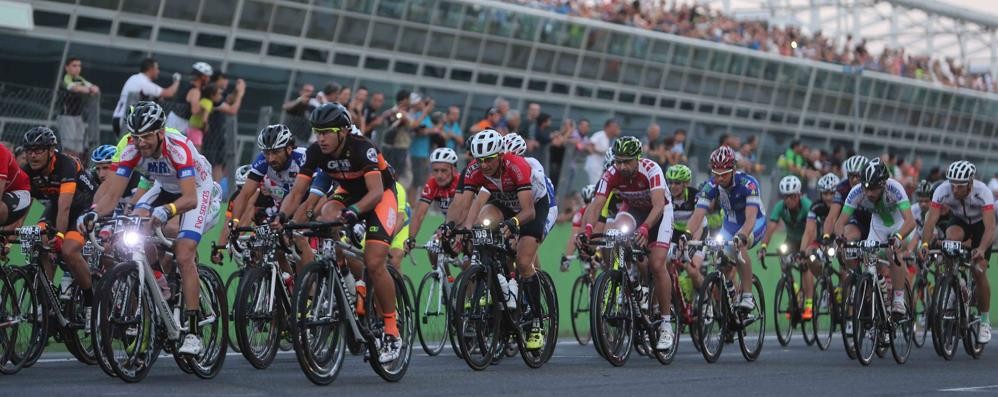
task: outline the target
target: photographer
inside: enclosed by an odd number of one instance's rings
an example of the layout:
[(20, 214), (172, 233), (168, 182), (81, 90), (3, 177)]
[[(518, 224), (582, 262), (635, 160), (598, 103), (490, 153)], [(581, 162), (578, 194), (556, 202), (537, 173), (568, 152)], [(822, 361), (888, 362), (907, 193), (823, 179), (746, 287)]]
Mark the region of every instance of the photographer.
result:
[(310, 128), (307, 121), (307, 115), (311, 113), (315, 106), (312, 100), (315, 88), (312, 84), (305, 83), (299, 91), (298, 97), (294, 98), (283, 104), (282, 108), (287, 115), (285, 123), (294, 134), (297, 142), (308, 142), (311, 135)]
[(414, 100), (421, 99), (418, 94), (402, 89), (396, 93), (396, 105), (382, 113), (379, 117), (383, 122), (384, 128), (380, 134), (381, 145), (385, 159), (395, 170), (397, 176), (400, 180), (405, 175), (408, 150), (411, 144), (414, 124), (419, 122), (418, 120), (414, 123), (409, 117), (410, 105)]

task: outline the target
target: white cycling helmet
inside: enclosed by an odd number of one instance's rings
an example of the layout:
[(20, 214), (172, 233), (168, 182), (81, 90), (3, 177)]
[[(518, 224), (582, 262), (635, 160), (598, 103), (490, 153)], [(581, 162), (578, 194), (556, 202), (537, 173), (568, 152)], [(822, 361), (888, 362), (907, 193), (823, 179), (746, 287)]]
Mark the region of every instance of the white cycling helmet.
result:
[(211, 66), (207, 63), (203, 62), (197, 62), (192, 65), (193, 71), (199, 74), (209, 77), (213, 76), (213, 70)]
[(840, 178), (833, 173), (827, 173), (818, 180), (817, 187), (820, 192), (824, 192), (835, 191), (836, 187), (840, 182)]
[(434, 163), (439, 162), (447, 163), (453, 165), (457, 165), (458, 157), (455, 151), (449, 148), (437, 148), (431, 153), (430, 158), (430, 163)]
[(590, 203), (594, 197), (596, 186), (593, 184), (589, 184), (584, 187), (581, 191), (581, 195), (583, 200), (586, 204)]
[(611, 145), (611, 148), (607, 150), (607, 151), (604, 157), (603, 167), (605, 171), (606, 170), (609, 169), (612, 164), (615, 157)]
[(243, 186), (246, 182), (249, 174), (251, 170), (251, 165), (247, 164), (248, 165), (243, 165), (238, 168), (235, 173), (235, 182), (237, 186)]
[(851, 174), (862, 174), (864, 171), (869, 161), (869, 159), (864, 156), (860, 155), (855, 155), (850, 157), (843, 163), (842, 168), (845, 175), (847, 176)]
[(952, 163), (949, 167), (945, 177), (951, 182), (961, 183), (970, 182), (975, 177), (976, 171), (975, 165), (966, 160), (961, 160)]
[(801, 194), (801, 182), (799, 178), (793, 175), (789, 175), (782, 178), (779, 184), (779, 190), (781, 195), (797, 194)]
[(509, 133), (503, 137), (503, 151), (508, 153), (512, 153), (517, 155), (522, 156), (526, 153), (527, 148), (526, 143), (523, 137), (516, 133)]
[(472, 156), (477, 159), (492, 156), (501, 153), (503, 148), (503, 138), (499, 133), (491, 129), (486, 129), (476, 134), (471, 138), (470, 145)]

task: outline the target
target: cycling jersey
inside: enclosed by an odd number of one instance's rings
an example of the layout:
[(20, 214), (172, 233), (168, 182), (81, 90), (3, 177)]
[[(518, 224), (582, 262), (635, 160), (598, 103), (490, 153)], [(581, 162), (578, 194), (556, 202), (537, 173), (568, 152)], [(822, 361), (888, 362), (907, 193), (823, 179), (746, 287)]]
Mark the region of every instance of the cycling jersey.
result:
[(684, 232), (688, 231), (687, 224), (693, 213), (696, 207), (696, 198), (699, 193), (697, 189), (688, 186), (684, 191), (682, 197), (678, 199), (674, 197), (672, 198), (673, 204), (673, 221), (674, 229), (678, 232)]
[(85, 172), (77, 159), (60, 152), (55, 152), (50, 160), (45, 173), (40, 170), (33, 170), (26, 163), (22, 170), (29, 177), (31, 196), (38, 200), (57, 201), (61, 193), (74, 193), (73, 205), (78, 206), (89, 205), (96, 190), (97, 185), (91, 177), (89, 173)]
[[(277, 170), (270, 167), (263, 153), (258, 154), (257, 158), (252, 163), (250, 172), (246, 178), (261, 184), (261, 188), (265, 189), (274, 200), (279, 203), (290, 191), (296, 177), (305, 161), (305, 148), (295, 148), (289, 156), (285, 170)], [(266, 177), (268, 183), (262, 183)]]
[(546, 187), (539, 188), (532, 184), (532, 169), (524, 158), (511, 153), (502, 153), (497, 161), (501, 161), (498, 178), (486, 176), (481, 169), (480, 164), (477, 160), (471, 163), (465, 173), (464, 181), (466, 190), (470, 189), (488, 191), (491, 195), (488, 202), (515, 212), (522, 211), (518, 197), (519, 192), (528, 190), (532, 191), (535, 202), (542, 198), (546, 197)]
[(808, 220), (813, 220), (817, 223), (819, 234), (830, 209), (828, 205), (823, 201), (819, 200), (811, 205), (808, 212), (807, 217)]
[(23, 190), (27, 192), (30, 188), (29, 179), (19, 166), (13, 153), (4, 145), (0, 143), (0, 179), (7, 181), (7, 184), (4, 190), (6, 192)]
[[(664, 190), (664, 176), (660, 166), (655, 162), (649, 159), (641, 158), (636, 171), (629, 176), (625, 176), (613, 166), (606, 170), (601, 179), (602, 183), (597, 184), (596, 196), (607, 197), (611, 191), (615, 192), (629, 209), (647, 211), (652, 209), (651, 190)], [(665, 202), (670, 203), (667, 196)]]
[(455, 173), (451, 179), (451, 183), (444, 186), (439, 185), (433, 177), (429, 179), (424, 186), (419, 201), (432, 205), (435, 201), (445, 217), (447, 215), (447, 211), (453, 199), (456, 195), (460, 177)]
[(211, 173), (212, 168), (205, 157), (199, 153), (192, 141), (181, 135), (173, 134), (165, 134), (157, 157), (145, 157), (141, 155), (133, 139), (129, 139), (131, 143), (125, 146), (115, 174), (129, 178), (134, 169), (160, 186), (163, 191), (174, 193), (180, 193), (180, 179), (193, 178), (198, 189), (206, 189), (210, 191), (214, 182)]
[(978, 180), (974, 180), (970, 193), (962, 200), (955, 197), (952, 185), (949, 181), (945, 181), (934, 190), (930, 206), (933, 208), (940, 209), (944, 207), (948, 207), (951, 218), (959, 220), (967, 224), (974, 224), (982, 221), (985, 212), (990, 212), (994, 211), (994, 207), (995, 199), (993, 194), (984, 182)]
[[(848, 180), (843, 180), (836, 186), (833, 200), (833, 204), (839, 204), (840, 206), (844, 205), (845, 200), (852, 188), (852, 186)], [(867, 228), (872, 215), (872, 214), (864, 208), (855, 208), (851, 216), (856, 220), (858, 225), (862, 225)]]
[(783, 222), (786, 228), (787, 234), (787, 239), (793, 241), (798, 241), (802, 238), (812, 203), (808, 197), (802, 195), (800, 199), (799, 206), (795, 212), (785, 207), (784, 200), (779, 200), (774, 207), (772, 212), (769, 217), (769, 222)]
[(765, 219), (766, 215), (760, 197), (758, 180), (750, 175), (736, 171), (732, 181), (732, 186), (728, 188), (723, 188), (716, 184), (713, 176), (704, 184), (697, 201), (697, 208), (702, 208), (709, 211), (712, 203), (716, 202), (725, 215), (722, 226), (731, 225), (738, 227), (745, 223), (745, 208), (752, 205), (758, 209), (755, 220)]
[(864, 209), (873, 214), (882, 221), (885, 226), (890, 227), (900, 223), (902, 219), (901, 212), (911, 207), (911, 206), (903, 186), (897, 181), (893, 179), (888, 179), (880, 199), (875, 203), (868, 200), (862, 185), (857, 185), (853, 187), (846, 198), (842, 211), (843, 216), (849, 216), (857, 209)]

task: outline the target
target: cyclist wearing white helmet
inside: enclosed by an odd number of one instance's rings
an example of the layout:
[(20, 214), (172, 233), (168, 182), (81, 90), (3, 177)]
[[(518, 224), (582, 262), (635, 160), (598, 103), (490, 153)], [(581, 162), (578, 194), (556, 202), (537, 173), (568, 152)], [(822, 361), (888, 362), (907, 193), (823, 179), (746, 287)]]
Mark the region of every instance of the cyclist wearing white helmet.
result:
[[(842, 167), (845, 178), (837, 186), (835, 195), (822, 231), (822, 243), (829, 246), (834, 239), (834, 225), (841, 213), (844, 202), (851, 189), (861, 182), (863, 171), (870, 160), (860, 155), (854, 155), (846, 160)], [(864, 208), (855, 208), (844, 229), (844, 238), (848, 241), (854, 241), (867, 238), (869, 231), (869, 226), (872, 214)]]
[[(787, 248), (786, 253), (796, 253), (801, 251), (801, 239), (804, 234), (807, 222), (809, 210), (813, 204), (806, 195), (802, 194), (802, 182), (797, 176), (787, 175), (781, 179), (778, 186), (781, 199), (777, 201), (770, 213), (765, 235), (757, 252), (760, 262), (764, 261), (768, 246), (781, 221), (786, 229), (786, 238), (784, 243)], [(810, 320), (813, 314), (812, 305), (814, 276), (808, 269), (802, 273), (801, 283), (804, 293), (804, 309), (802, 315), (802, 320)]]
[(989, 311), (991, 298), (989, 281), (986, 274), (991, 254), (991, 248), (995, 235), (995, 214), (994, 210), (995, 198), (984, 182), (976, 179), (976, 167), (968, 161), (957, 161), (950, 165), (946, 175), (946, 180), (935, 189), (921, 239), (923, 245), (919, 255), (924, 259), (928, 247), (934, 242), (935, 238), (932, 232), (937, 224), (941, 209), (945, 207), (950, 209), (950, 221), (946, 227), (945, 234), (947, 240), (963, 241), (971, 240), (971, 249), (972, 272), (976, 288), (976, 296), (981, 319), (978, 329), (977, 343), (988, 343), (991, 338), (991, 328)]
[[(590, 183), (581, 190), (580, 194), (583, 204), (573, 216), (572, 221), (571, 237), (577, 235), (582, 229), (582, 219), (588, 206), (591, 202), (595, 194), (596, 185)], [(561, 258), (561, 265), (560, 270), (565, 273), (569, 268), (573, 254), (576, 248), (573, 240), (569, 239), (566, 243), (565, 250)]]
[(548, 215), (545, 221), (545, 237), (550, 231), (554, 225), (558, 215), (558, 211), (557, 202), (555, 198), (555, 192), (552, 181), (548, 178), (544, 169), (540, 162), (535, 158), (525, 156), (527, 148), (526, 142), (518, 133), (509, 133), (503, 136), (504, 144), (504, 152), (512, 153), (525, 158), (533, 171), (531, 176), (533, 185), (543, 184), (546, 189), (546, 193), (549, 199), (549, 208)]
[[(424, 186), (411, 221), (410, 235), (405, 242), (406, 253), (415, 247), (415, 238), (418, 234), (429, 208), (436, 202), (442, 214), (447, 216), (450, 205), (457, 193), (459, 178), (457, 171), (458, 156), (454, 150), (449, 148), (437, 148), (430, 155), (430, 162), (431, 174)], [(435, 267), (437, 263), (437, 257), (435, 253), (430, 253), (431, 264)], [(438, 244), (439, 233), (435, 233), (432, 241)]]
[[(818, 235), (827, 219), (829, 210), (836, 193), (835, 190), (840, 182), (840, 178), (833, 173), (827, 173), (818, 180), (817, 187), (820, 199), (816, 201), (811, 205), (807, 215), (807, 221), (801, 243), (801, 250), (808, 254), (808, 258), (820, 248), (820, 244), (817, 240)], [(812, 271), (819, 271), (818, 267), (820, 263), (813, 263)], [(815, 258), (817, 262), (818, 257)]]

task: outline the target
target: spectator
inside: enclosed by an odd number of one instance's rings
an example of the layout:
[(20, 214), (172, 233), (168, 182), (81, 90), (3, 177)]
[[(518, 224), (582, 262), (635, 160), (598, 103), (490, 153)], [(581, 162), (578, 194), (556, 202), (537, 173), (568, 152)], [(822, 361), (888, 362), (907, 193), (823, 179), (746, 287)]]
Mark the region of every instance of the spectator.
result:
[(604, 129), (596, 132), (591, 136), (587, 148), (589, 154), (586, 160), (585, 169), (589, 177), (589, 183), (594, 184), (600, 179), (604, 171), (603, 164), (606, 153), (610, 148), (611, 142), (619, 136), (620, 132), (619, 122), (614, 119), (608, 119), (604, 124)]
[(686, 150), (685, 145), (685, 141), (687, 133), (684, 129), (676, 129), (673, 134), (674, 144), (672, 150), (672, 152), (676, 153), (678, 163), (686, 163), (687, 161)]
[(298, 93), (298, 96), (284, 103), (282, 107), (287, 116), (284, 124), (294, 133), (297, 142), (308, 142), (311, 135), (307, 117), (316, 106), (312, 101), (313, 95), (315, 88), (312, 84), (304, 83)]
[[(231, 116), (235, 116), (240, 109), (246, 86), (244, 79), (237, 79), (233, 91), (225, 95), (225, 98), (212, 104), (213, 110), (208, 118), (208, 133), (205, 137), (203, 153), (213, 166), (213, 172), (214, 180), (219, 181), (223, 186), (223, 191), (227, 191), (227, 180), (223, 177), (226, 173), (226, 169), (230, 161), (225, 152), (225, 143), (228, 137), (226, 126), (226, 122)], [(229, 84), (227, 76), (221, 72), (216, 72), (212, 77), (212, 83), (218, 87), (219, 91), (225, 93)]]
[(320, 92), (316, 93), (314, 97), (310, 99), (310, 104), (316, 108), (324, 104), (331, 102), (336, 102), (342, 87), (338, 82), (330, 81)]
[(660, 139), (661, 127), (656, 123), (651, 123), (646, 130), (646, 136), (643, 140), (643, 149), (649, 158), (659, 164), (663, 169), (667, 168), (669, 164), (665, 148), (663, 143)]
[(783, 170), (785, 174), (792, 174), (803, 178), (803, 172), (805, 165), (805, 158), (801, 155), (804, 145), (798, 140), (794, 140), (784, 154), (778, 159), (777, 164), (779, 168)]
[(396, 105), (382, 113), (379, 117), (383, 121), (384, 129), (379, 133), (379, 137), (382, 141), (382, 148), (386, 161), (394, 167), (400, 179), (406, 172), (407, 152), (412, 140), (412, 127), (409, 119), (410, 101), (416, 98), (410, 91), (403, 89), (396, 93)]
[(153, 100), (161, 98), (172, 98), (178, 90), (181, 76), (178, 72), (172, 75), (172, 84), (166, 89), (153, 82), (158, 78), (160, 71), (158, 63), (154, 58), (145, 58), (139, 65), (139, 72), (129, 77), (123, 85), (119, 98), (112, 116), (112, 128), (116, 136), (120, 136), (123, 122), (128, 106), (135, 101), (148, 100)]
[(364, 108), (365, 119), (363, 133), (368, 137), (376, 141), (378, 137), (374, 137), (372, 133), (374, 129), (380, 127), (384, 121), (379, 112), (384, 104), (384, 94), (380, 92), (377, 92), (372, 95), (370, 100)]
[(996, 172), (993, 176), (988, 183), (988, 187), (992, 192), (995, 196), (998, 196), (998, 172)]
[(528, 152), (533, 152), (537, 150), (539, 146), (539, 142), (535, 139), (537, 126), (536, 122), (541, 110), (540, 104), (534, 103), (529, 103), (527, 110), (527, 120), (525, 128), (526, 129), (524, 137), (527, 141)]
[[(57, 122), (63, 149), (73, 155), (79, 157), (84, 151), (90, 142), (96, 140), (96, 136), (91, 139), (86, 139), (86, 125), (83, 116), (83, 108), (95, 104), (94, 100), (100, 93), (99, 87), (91, 83), (81, 76), (82, 64), (81, 59), (74, 57), (68, 57), (64, 67), (65, 72), (60, 89), (62, 100), (62, 112), (57, 118)], [(99, 120), (87, 120), (87, 122), (96, 122)]]
[(338, 93), (336, 97), (336, 102), (343, 104), (349, 104), (351, 97), (351, 87), (343, 87)]
[(486, 112), (482, 120), (473, 125), (469, 130), (470, 134), (474, 134), (486, 129), (494, 129), (501, 133), (505, 133), (505, 131), (499, 131), (499, 122), (502, 116), (496, 108), (489, 108)]
[(213, 109), (213, 104), (222, 100), (222, 93), (216, 84), (208, 84), (199, 96), (200, 97), (198, 110), (199, 112), (193, 113), (189, 121), (188, 130), (188, 136), (194, 144), (199, 152), (203, 152), (202, 148), (203, 138), (208, 131), (206, 131), (207, 121), (209, 116)]
[(932, 168), (927, 179), (929, 181), (934, 183), (935, 182), (941, 181), (943, 178), (943, 172), (938, 166)]
[(551, 142), (549, 152), (549, 166), (547, 170), (554, 186), (557, 190), (562, 174), (565, 158), (566, 148), (571, 145), (574, 145), (573, 135), (576, 131), (574, 121), (570, 119), (564, 119), (559, 130), (551, 135)]
[(461, 126), (460, 125), (460, 107), (456, 106), (450, 106), (444, 119), (443, 131), (446, 141), (445, 146), (455, 150), (464, 144), (464, 140)]
[(509, 110), (506, 114), (506, 125), (505, 127), (507, 132), (512, 133), (517, 133), (521, 134), (524, 132), (520, 130), (521, 124), (521, 117), (519, 111), (515, 110)]
[(357, 128), (362, 131), (366, 131), (366, 122), (367, 118), (365, 112), (365, 107), (368, 97), (368, 91), (364, 86), (360, 86), (348, 103), (347, 107), (351, 114), (352, 119)]
[(418, 198), (417, 188), (421, 188), (426, 181), (429, 167), (429, 157), (432, 150), (432, 136), (435, 131), (430, 115), (433, 109), (434, 101), (429, 97), (421, 98), (418, 94), (413, 93), (410, 100), (409, 119), (413, 134), (408, 153), (412, 176), (412, 180), (407, 186), (407, 192), (410, 203), (414, 205)]
[(538, 160), (545, 169), (549, 168), (549, 153), (551, 141), (551, 115), (541, 112), (536, 119), (536, 125), (534, 139), (537, 143), (534, 150), (530, 150), (530, 146), (529, 142), (527, 155)]
[(758, 147), (758, 140), (756, 136), (752, 134), (738, 150), (741, 158), (740, 167), (746, 172), (752, 174), (759, 174), (763, 172), (764, 166), (757, 161), (756, 151)]
[(496, 124), (496, 129), (505, 134), (506, 133), (514, 130), (508, 127), (507, 119), (509, 115), (510, 107), (509, 101), (501, 97), (497, 97), (494, 101), (493, 107), (497, 110), (500, 116), (499, 120)]
[(203, 111), (200, 107), (202, 96), (202, 92), (211, 79), (213, 72), (212, 67), (204, 62), (197, 62), (192, 65), (190, 83), (185, 83), (178, 92), (182, 94), (177, 96), (172, 108), (169, 112), (166, 122), (167, 128), (173, 128), (185, 134), (194, 142), (199, 146), (203, 139), (202, 131), (199, 128), (193, 131), (189, 130), (189, 122), (193, 115), (203, 113)]

